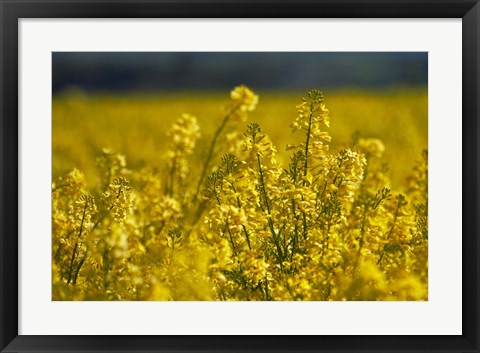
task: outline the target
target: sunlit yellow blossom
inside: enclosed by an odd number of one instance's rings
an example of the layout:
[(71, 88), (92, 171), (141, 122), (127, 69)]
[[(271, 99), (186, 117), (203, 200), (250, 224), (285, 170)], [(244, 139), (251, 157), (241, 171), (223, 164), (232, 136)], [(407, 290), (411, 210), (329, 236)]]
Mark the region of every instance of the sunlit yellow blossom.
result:
[(231, 92), (230, 96), (234, 104), (242, 111), (252, 111), (256, 108), (259, 99), (257, 95), (251, 90), (247, 87), (243, 85), (235, 87)]

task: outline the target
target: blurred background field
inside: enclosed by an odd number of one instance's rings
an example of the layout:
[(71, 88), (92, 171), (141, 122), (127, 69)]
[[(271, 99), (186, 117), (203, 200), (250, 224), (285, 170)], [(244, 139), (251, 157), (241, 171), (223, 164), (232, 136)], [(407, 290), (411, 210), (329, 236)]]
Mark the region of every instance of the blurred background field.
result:
[[(162, 166), (162, 159), (168, 143), (166, 132), (176, 119), (184, 113), (192, 114), (198, 118), (202, 136), (193, 160), (201, 159), (206, 153), (205, 149), (216, 127), (220, 124), (222, 117), (222, 108), (228, 100), (228, 91), (221, 94), (184, 94), (172, 95), (164, 94), (140, 96), (136, 95), (93, 95), (71, 94), (55, 97), (53, 101), (53, 174), (54, 178), (73, 168), (83, 170), (91, 187), (97, 182), (97, 170), (95, 161), (102, 148), (108, 148), (125, 155), (129, 167), (135, 169), (148, 165)], [(332, 138), (331, 148), (337, 149), (348, 144), (357, 130), (361, 137), (373, 137), (381, 139), (386, 147), (384, 159), (389, 165), (389, 173), (395, 188), (402, 188), (405, 176), (410, 172), (413, 161), (419, 158), (422, 150), (427, 148), (427, 91), (417, 88), (386, 91), (375, 91), (325, 92), (326, 105), (331, 114), (330, 134)], [(251, 115), (248, 121), (238, 126), (243, 130), (249, 122), (258, 122), (272, 139), (286, 167), (290, 153), (285, 150), (286, 144), (296, 142), (289, 126), (296, 116), (296, 106), (305, 94), (301, 92), (287, 93), (266, 93), (256, 91), (260, 96), (258, 108)]]
[(260, 96), (258, 107), (249, 117), (248, 121), (228, 128), (243, 131), (249, 122), (258, 122), (277, 147), (280, 158), (286, 168), (290, 152), (285, 151), (286, 144), (295, 142), (300, 138), (291, 134), (290, 123), (295, 120), (297, 113), (296, 107), (309, 89), (317, 88), (324, 92), (326, 107), (330, 110), (331, 124), (329, 132), (332, 137), (331, 149), (336, 150), (349, 144), (356, 131), (363, 137), (381, 138), (386, 147), (384, 160), (389, 166), (389, 174), (396, 189), (403, 189), (405, 177), (428, 144), (427, 53), (53, 53), (52, 149), (52, 179), (75, 167), (84, 172), (91, 188), (97, 183), (97, 170), (95, 161), (102, 148), (109, 148), (126, 156), (128, 168), (136, 169), (151, 164), (163, 168), (162, 161), (168, 143), (166, 132), (174, 121), (184, 113), (196, 116), (202, 133), (191, 166), (193, 173), (206, 153), (206, 148), (215, 129), (222, 120), (224, 106), (228, 103), (230, 90), (236, 85), (245, 84)]

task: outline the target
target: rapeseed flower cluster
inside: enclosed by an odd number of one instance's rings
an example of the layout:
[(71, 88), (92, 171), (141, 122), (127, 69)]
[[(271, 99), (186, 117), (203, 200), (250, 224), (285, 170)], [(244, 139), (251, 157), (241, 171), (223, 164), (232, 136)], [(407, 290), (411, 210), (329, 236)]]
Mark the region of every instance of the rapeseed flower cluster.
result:
[(297, 107), (297, 116), (292, 125), (291, 143), (286, 146), (291, 159), (286, 166), (278, 160), (278, 150), (273, 141), (258, 123), (245, 121), (258, 104), (258, 96), (244, 85), (232, 90), (223, 118), (206, 146), (201, 162), (193, 157), (201, 133), (196, 117), (186, 114), (178, 118), (166, 135), (170, 143), (159, 164), (129, 169), (125, 156), (104, 148), (97, 161), (99, 180), (96, 186), (89, 188), (82, 173), (75, 169), (52, 183), (52, 300), (355, 300), (428, 300), (428, 159), (426, 151), (413, 168), (405, 189), (400, 192), (392, 190), (387, 167), (381, 160), (386, 147), (378, 138), (354, 138), (350, 144), (335, 151), (330, 148), (330, 116), (322, 92), (312, 89)]

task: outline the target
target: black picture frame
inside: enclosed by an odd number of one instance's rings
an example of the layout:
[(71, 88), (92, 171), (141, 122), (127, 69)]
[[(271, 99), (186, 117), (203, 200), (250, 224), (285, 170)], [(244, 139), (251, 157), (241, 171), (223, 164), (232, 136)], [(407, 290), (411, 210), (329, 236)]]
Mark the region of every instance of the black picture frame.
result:
[[(479, 231), (478, 196), (479, 108), (480, 6), (477, 0), (269, 0), (101, 0), (32, 0), (28, 1), (0, 0), (1, 31), (0, 54), (1, 78), (0, 115), (0, 233), (0, 348), (2, 352), (219, 352), (406, 352), (479, 352)], [(459, 336), (230, 336), (30, 336), (18, 335), (18, 176), (18, 139), (18, 19), (23, 18), (133, 18), (243, 18), (462, 18), (462, 87), (463, 91), (462, 142), (463, 183), (462, 206), (463, 210), (462, 259), (463, 272), (462, 317), (463, 334)]]

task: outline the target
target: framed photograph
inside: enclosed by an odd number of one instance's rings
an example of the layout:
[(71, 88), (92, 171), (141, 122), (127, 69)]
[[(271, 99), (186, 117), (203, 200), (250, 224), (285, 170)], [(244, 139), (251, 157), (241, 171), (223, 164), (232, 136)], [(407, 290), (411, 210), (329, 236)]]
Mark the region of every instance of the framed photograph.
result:
[(305, 1), (105, 1), (5, 1), (1, 2), (1, 231), (0, 351), (5, 352), (52, 351), (253, 352), (276, 351), (411, 352), (479, 352), (479, 324), (478, 157), (480, 4), (476, 1)]

